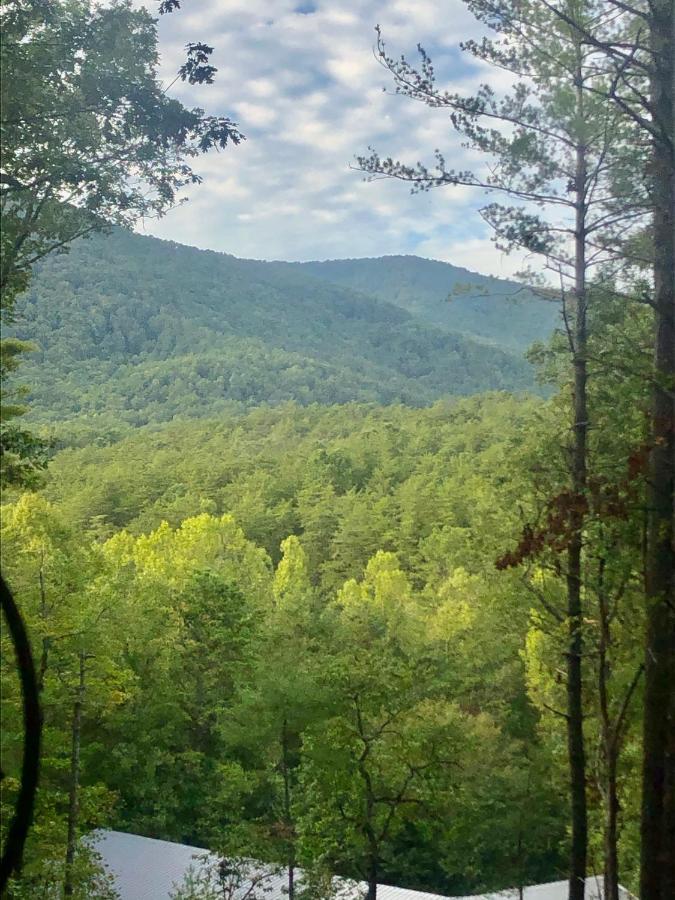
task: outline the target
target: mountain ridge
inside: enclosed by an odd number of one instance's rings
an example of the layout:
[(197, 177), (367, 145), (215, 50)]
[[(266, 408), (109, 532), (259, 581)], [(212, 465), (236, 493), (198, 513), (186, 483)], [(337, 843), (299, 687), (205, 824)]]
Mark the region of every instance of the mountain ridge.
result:
[[(451, 263), (410, 255), (388, 256), (289, 264), (330, 282), (356, 289), (395, 304), (429, 324), (512, 350), (523, 352), (532, 342), (551, 332), (559, 323), (560, 312), (558, 304), (535, 295), (528, 287), (510, 280), (474, 272)], [(508, 316), (502, 315), (508, 303)]]
[(75, 243), (68, 254), (56, 256), (39, 266), (30, 289), (23, 299), (13, 333), (39, 346), (22, 367), (21, 379), (31, 385), (32, 420), (46, 422), (77, 418), (117, 420), (135, 425), (216, 414), (219, 410), (292, 401), (303, 403), (377, 402), (424, 406), (443, 396), (471, 394), (488, 390), (532, 390), (534, 383), (530, 367), (513, 347), (486, 346), (479, 336), (471, 336), (437, 326), (397, 304), (357, 288), (334, 283), (299, 264), (249, 260), (118, 230)]

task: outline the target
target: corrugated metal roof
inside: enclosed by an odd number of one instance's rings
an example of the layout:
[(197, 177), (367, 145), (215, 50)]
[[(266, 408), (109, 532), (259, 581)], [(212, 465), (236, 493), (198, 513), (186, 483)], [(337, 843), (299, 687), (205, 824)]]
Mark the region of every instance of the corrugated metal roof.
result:
[[(181, 884), (188, 869), (199, 865), (207, 851), (182, 844), (114, 831), (101, 831), (95, 836), (94, 845), (104, 864), (115, 879), (115, 885), (122, 900), (167, 900), (174, 889)], [(454, 898), (392, 886), (378, 885), (378, 900), (518, 900), (519, 893), (517, 889), (470, 897)], [(567, 880), (523, 888), (523, 900), (567, 900), (568, 892)], [(285, 877), (272, 875), (265, 883), (270, 892), (265, 894), (266, 900), (287, 900)], [(602, 879), (588, 878), (586, 888), (586, 900), (602, 900)], [(343, 900), (356, 900), (361, 894), (356, 884), (352, 890), (345, 881), (346, 892)], [(621, 889), (621, 900), (634, 900), (627, 891)]]

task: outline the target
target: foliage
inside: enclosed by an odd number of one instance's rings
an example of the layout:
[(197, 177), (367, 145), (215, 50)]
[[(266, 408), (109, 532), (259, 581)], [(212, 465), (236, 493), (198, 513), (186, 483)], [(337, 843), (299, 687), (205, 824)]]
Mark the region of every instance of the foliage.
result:
[[(106, 223), (128, 224), (143, 216), (160, 215), (175, 203), (180, 188), (199, 181), (187, 161), (206, 150), (240, 142), (241, 136), (229, 119), (206, 116), (200, 108), (190, 110), (168, 96), (157, 75), (156, 21), (144, 10), (123, 1), (100, 7), (83, 0), (61, 0), (55, 3), (38, 0), (14, 0), (3, 5), (2, 104), (2, 306), (4, 315), (11, 314), (17, 295), (26, 289), (34, 262), (66, 246), (78, 236), (100, 229)], [(187, 63), (203, 72), (203, 63), (191, 52)], [(183, 75), (193, 83), (197, 80), (187, 70)]]
[[(175, 897), (265, 897), (270, 878), (282, 879), (291, 898), (339, 895), (334, 875), (367, 881), (367, 900), (375, 900), (378, 879), (445, 893), (493, 890), (560, 878), (569, 844), (565, 723), (574, 718), (591, 762), (580, 781), (590, 808), (590, 854), (597, 871), (608, 858), (608, 818), (613, 815), (623, 880), (637, 884), (641, 700), (645, 510), (651, 488), (646, 462), (660, 453), (644, 426), (650, 383), (648, 287), (636, 285), (644, 307), (625, 303), (633, 249), (644, 237), (625, 224), (642, 220), (644, 140), (634, 140), (623, 113), (605, 104), (608, 89), (625, 88), (635, 60), (614, 49), (617, 80), (586, 64), (608, 48), (588, 42), (584, 16), (598, 5), (520, 3), (470, 0), (469, 7), (499, 38), (464, 45), (478, 59), (515, 72), (520, 80), (507, 98), (482, 85), (472, 98), (440, 90), (424, 49), (417, 68), (390, 56), (378, 34), (378, 56), (405, 95), (445, 109), (470, 146), (497, 159), (490, 171), (458, 172), (437, 151), (435, 170), (370, 156), (359, 161), (366, 172), (400, 177), (419, 189), (462, 183), (512, 195), (516, 206), (491, 204), (482, 211), (503, 246), (542, 253), (564, 282), (574, 272), (573, 331), (565, 292), (566, 329), (528, 354), (552, 399), (494, 393), (449, 401), (446, 395), (532, 387), (532, 369), (517, 354), (534, 338), (546, 339), (557, 321), (554, 305), (512, 286), (414, 257), (284, 265), (247, 261), (135, 236), (122, 228), (73, 246), (71, 255), (40, 261), (84, 233), (167, 210), (194, 176), (190, 157), (241, 138), (233, 123), (182, 107), (158, 84), (154, 21), (124, 1), (100, 8), (78, 0), (20, 2), (2, 7), (8, 37), (2, 75), (13, 91), (3, 107), (3, 308), (15, 321), (0, 361), (4, 377), (32, 345), (33, 419), (50, 428), (58, 450), (41, 493), (15, 493), (2, 510), (3, 569), (22, 606), (33, 642), (45, 723), (42, 779), (27, 861), (11, 896), (59, 896), (71, 871), (75, 896), (111, 898), (114, 889), (85, 841), (70, 864), (68, 832), (110, 826), (214, 848), (218, 853), (190, 871)], [(48, 446), (14, 425), (27, 392), (10, 378), (3, 384), (2, 448), (11, 482), (36, 489)], [(9, 644), (3, 635), (3, 813), (14, 801), (20, 768), (21, 706)], [(192, 42), (178, 77), (194, 85), (213, 81), (210, 46)], [(569, 423), (584, 437), (582, 469), (569, 469)], [(583, 232), (601, 269), (591, 284), (578, 246)], [(575, 668), (578, 715), (562, 710)], [(69, 762), (74, 747), (82, 752), (77, 779)], [(578, 374), (572, 387), (566, 338)]]
[[(329, 870), (360, 879), (363, 869), (365, 780), (358, 773), (359, 721), (354, 691), (367, 739), (395, 713), (397, 727), (375, 739), (366, 772), (376, 787), (374, 816), (381, 878), (426, 889), (460, 892), (543, 879), (556, 872), (564, 837), (559, 804), (541, 773), (543, 748), (518, 652), (529, 626), (528, 603), (511, 574), (498, 574), (491, 565), (497, 550), (520, 525), (514, 498), (525, 497), (512, 472), (528, 428), (537, 435), (546, 407), (498, 395), (437, 405), (427, 410), (361, 407), (263, 409), (229, 421), (150, 428), (111, 447), (64, 450), (55, 460), (47, 493), (53, 502), (27, 495), (5, 511), (4, 553), (11, 584), (27, 608), (39, 658), (44, 638), (51, 639), (48, 660), (67, 680), (45, 680), (44, 694), (55, 717), (49, 758), (66, 760), (71, 686), (70, 644), (57, 637), (76, 623), (104, 648), (95, 655), (83, 725), (83, 798), (104, 788), (115, 807), (112, 815), (84, 807), (82, 828), (108, 821), (119, 828), (223, 849), (225, 857), (257, 856), (288, 871), (305, 864), (317, 884)], [(62, 810), (62, 774), (48, 765), (42, 795)], [(63, 812), (54, 816), (54, 849), (43, 843), (37, 857), (59, 859)], [(18, 741), (18, 722), (13, 711), (5, 740)], [(40, 569), (49, 601), (41, 607)]]
[(183, 882), (170, 895), (171, 900), (265, 900), (275, 887), (270, 883), (276, 873), (273, 867), (266, 869), (254, 868), (249, 860), (234, 858), (224, 858), (216, 859), (205, 857), (188, 871)]
[[(29, 337), (40, 348), (23, 363), (24, 376), (32, 385), (33, 420), (51, 422), (76, 417), (101, 429), (113, 423), (139, 425), (178, 417), (216, 415), (238, 408), (294, 402), (346, 403), (353, 400), (424, 405), (445, 394), (468, 394), (487, 389), (527, 389), (535, 386), (529, 365), (509, 349), (492, 348), (469, 337), (437, 329), (392, 304), (311, 277), (281, 265), (244, 260), (120, 232), (77, 243), (66, 257), (52, 258), (38, 270), (13, 331), (19, 338)], [(511, 314), (508, 308), (495, 317), (507, 322)], [(543, 325), (537, 336), (545, 337), (547, 330)]]
[(29, 431), (19, 426), (11, 420), (24, 414), (26, 408), (22, 401), (28, 393), (28, 388), (24, 385), (12, 384), (10, 376), (17, 369), (21, 355), (34, 349), (32, 344), (12, 338), (2, 338), (0, 342), (0, 456), (1, 460), (0, 473), (0, 484), (3, 488), (10, 484), (26, 487), (34, 487), (39, 484), (41, 472), (46, 468), (49, 448), (49, 442), (36, 436)]
[[(66, 844), (66, 821), (69, 785), (68, 762), (70, 752), (72, 711), (76, 691), (78, 654), (86, 650), (88, 662), (87, 704), (93, 721), (103, 721), (125, 698), (130, 687), (127, 668), (121, 653), (123, 618), (120, 610), (111, 611), (110, 597), (100, 579), (101, 569), (98, 549), (83, 544), (51, 505), (37, 495), (25, 493), (13, 507), (4, 510), (2, 533), (3, 570), (22, 604), (22, 610), (33, 642), (44, 715), (40, 787), (37, 800), (37, 820), (29, 838), (22, 877), (11, 896), (61, 896)], [(2, 759), (7, 778), (3, 781), (2, 802), (4, 810), (11, 809), (18, 785), (22, 745), (22, 716), (21, 699), (8, 638), (3, 631), (2, 644), (3, 720)], [(75, 858), (75, 896), (109, 898), (112, 890), (90, 848), (81, 846)], [(82, 825), (86, 830), (108, 823), (114, 799), (112, 792), (100, 780), (92, 779), (83, 786), (80, 798)], [(106, 630), (116, 631), (115, 637), (105, 637)], [(3, 826), (9, 821), (9, 816), (2, 814)]]
[(526, 433), (542, 428), (547, 415), (542, 403), (496, 394), (437, 404), (427, 410), (351, 405), (330, 408), (286, 406), (212, 421), (178, 423), (136, 431), (109, 447), (66, 448), (53, 459), (47, 496), (58, 502), (71, 522), (85, 528), (95, 518), (98, 528), (127, 528), (135, 534), (156, 529), (164, 519), (173, 527), (204, 510), (233, 514), (248, 536), (277, 560), (281, 541), (291, 533), (301, 536), (312, 580), (337, 589), (350, 577), (358, 577), (378, 549), (393, 550), (422, 577), (445, 578), (457, 564), (475, 573), (495, 556), (519, 520), (516, 503), (523, 496), (515, 462), (527, 448)]

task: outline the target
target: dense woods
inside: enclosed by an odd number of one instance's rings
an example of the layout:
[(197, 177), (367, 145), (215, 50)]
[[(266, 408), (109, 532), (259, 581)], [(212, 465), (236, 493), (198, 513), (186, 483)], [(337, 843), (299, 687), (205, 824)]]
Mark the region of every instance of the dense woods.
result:
[[(78, 243), (67, 256), (53, 258), (38, 269), (13, 326), (17, 337), (30, 336), (37, 349), (26, 357), (20, 373), (31, 388), (31, 416), (50, 423), (68, 418), (98, 420), (101, 426), (137, 425), (285, 401), (339, 403), (356, 400), (423, 405), (448, 394), (468, 394), (498, 388), (517, 390), (534, 387), (534, 371), (510, 343), (517, 341), (521, 324), (540, 339), (548, 336), (559, 316), (555, 303), (546, 304), (536, 323), (525, 325), (538, 301), (517, 296), (510, 302), (507, 327), (493, 296), (483, 297), (483, 278), (442, 266), (432, 305), (445, 314), (445, 328), (438, 327), (388, 301), (306, 275), (305, 268), (243, 260), (119, 232)], [(455, 283), (472, 284), (475, 292), (445, 302)], [(407, 270), (427, 272), (433, 263), (411, 259)], [(493, 291), (514, 291), (513, 286), (494, 279)], [(483, 334), (489, 329), (501, 335), (486, 345)], [(455, 306), (460, 305), (458, 328), (453, 320)]]
[[(137, 218), (167, 212), (185, 187), (199, 182), (188, 161), (213, 148), (234, 152), (243, 135), (229, 118), (186, 108), (159, 81), (155, 20), (124, 2), (98, 8), (86, 2), (17, 0), (3, 6), (2, 312), (2, 569), (30, 635), (42, 721), (40, 782), (23, 862), (7, 887), (11, 899), (117, 896), (90, 839), (103, 826), (208, 848), (228, 859), (232, 876), (251, 858), (283, 874), (290, 900), (329, 900), (332, 874), (363, 881), (365, 900), (377, 900), (378, 882), (458, 895), (567, 878), (570, 900), (583, 900), (585, 877), (604, 876), (604, 900), (619, 900), (619, 883), (646, 900), (667, 900), (675, 890), (674, 494), (675, 484), (675, 141), (673, 107), (673, 9), (671, 0), (466, 0), (485, 35), (461, 45), (487, 82), (466, 95), (444, 87), (430, 55), (420, 45), (418, 61), (389, 50), (386, 32), (377, 28), (375, 54), (397, 94), (447, 114), (475, 165), (466, 171), (436, 149), (433, 163), (398, 161), (373, 149), (355, 163), (369, 179), (397, 179), (417, 191), (478, 187), (489, 196), (481, 212), (501, 249), (526, 251), (534, 267), (518, 284), (412, 256), (302, 263), (249, 261), (130, 233)], [(25, 737), (13, 635), (2, 629), (2, 829), (5, 843), (19, 792)], [(196, 89), (215, 80), (210, 46), (190, 43), (177, 77)], [(215, 897), (207, 874), (176, 888), (175, 900)]]
[[(5, 567), (24, 600), (33, 630), (50, 648), (41, 658), (56, 759), (45, 763), (42, 803), (54, 803), (67, 788), (67, 773), (58, 769), (58, 748), (68, 744), (80, 649), (92, 654), (83, 722), (82, 786), (86, 824), (111, 822), (133, 831), (281, 859), (291, 838), (293, 858), (306, 865), (316, 859), (342, 873), (364, 878), (374, 864), (381, 880), (459, 892), (543, 879), (563, 868), (564, 814), (550, 767), (564, 779), (564, 760), (556, 749), (562, 733), (555, 719), (541, 730), (542, 698), (554, 689), (554, 657), (520, 576), (497, 573), (493, 560), (517, 532), (524, 483), (509, 476), (515, 455), (527, 459), (546, 412), (540, 404), (496, 396), (418, 411), (397, 407), (283, 407), (238, 419), (170, 426), (137, 434), (108, 448), (65, 450), (53, 461), (46, 497), (26, 494), (5, 514)], [(350, 817), (367, 806), (367, 785), (352, 766), (362, 727), (373, 733), (372, 770), (377, 796), (395, 796), (416, 769), (398, 808), (381, 801), (372, 812), (376, 851), (362, 845), (361, 822)], [(630, 765), (624, 776), (626, 803), (637, 803), (636, 770)], [(284, 777), (291, 786), (291, 808), (283, 807)], [(634, 862), (634, 834), (625, 848)]]
[[(564, 588), (559, 574), (542, 565), (528, 576), (497, 571), (493, 562), (517, 539), (524, 516), (533, 522), (542, 499), (527, 487), (533, 472), (552, 490), (563, 472), (557, 411), (539, 401), (497, 394), (415, 410), (398, 407), (283, 407), (236, 416), (143, 429), (109, 446), (63, 449), (52, 462), (43, 495), (26, 494), (5, 512), (4, 567), (23, 599), (39, 647), (54, 759), (45, 761), (41, 804), (64, 804), (68, 777), (57, 761), (68, 747), (80, 652), (92, 653), (82, 725), (82, 826), (105, 823), (147, 834), (302, 864), (318, 861), (344, 874), (365, 878), (373, 861), (351, 816), (366, 806), (367, 788), (353, 766), (361, 713), (376, 737), (372, 756), (378, 796), (397, 796), (409, 773), (420, 768), (382, 835), (391, 806), (382, 802), (372, 812), (378, 838), (375, 859), (379, 880), (456, 893), (536, 881), (564, 872), (564, 722), (555, 712), (559, 703), (560, 622), (539, 605), (539, 590), (554, 604)], [(629, 882), (637, 860), (636, 808), (639, 802), (638, 705), (631, 705), (624, 722), (620, 768), (622, 879)], [(621, 604), (621, 645), (612, 656), (611, 705), (616, 710), (639, 663), (639, 607), (631, 586)], [(43, 867), (59, 865), (58, 818), (52, 835), (34, 834), (33, 853)], [(594, 774), (592, 858), (602, 860), (602, 772)], [(592, 746), (599, 752), (602, 724), (593, 688), (585, 697)], [(589, 608), (588, 641), (600, 640), (599, 622)], [(620, 522), (623, 532), (639, 544), (639, 522)], [(603, 447), (611, 466), (625, 448)], [(284, 809), (284, 777), (290, 785), (292, 802)], [(397, 723), (389, 736), (385, 723), (391, 714)], [(9, 696), (7, 716), (19, 713)], [(620, 564), (630, 567), (630, 546)], [(608, 424), (619, 413), (606, 407)], [(540, 445), (546, 430), (552, 446)]]

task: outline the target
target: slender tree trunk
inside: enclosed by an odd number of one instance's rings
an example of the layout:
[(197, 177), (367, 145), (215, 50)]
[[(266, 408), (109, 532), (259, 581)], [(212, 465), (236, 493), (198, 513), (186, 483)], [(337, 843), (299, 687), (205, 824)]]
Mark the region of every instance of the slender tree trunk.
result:
[(604, 590), (604, 560), (600, 560), (598, 589), (600, 634), (598, 652), (598, 688), (601, 728), (602, 768), (600, 787), (604, 797), (605, 810), (604, 823), (604, 900), (618, 900), (618, 865), (617, 842), (618, 810), (617, 785), (616, 779), (618, 750), (610, 717), (609, 696), (609, 684), (610, 673), (608, 656), (611, 640), (608, 606)]
[(82, 713), (85, 691), (85, 651), (79, 651), (79, 682), (73, 708), (71, 762), (70, 774), (68, 820), (67, 825), (67, 840), (65, 862), (64, 891), (64, 897), (72, 897), (74, 892), (74, 877), (73, 868), (76, 849), (79, 812), (80, 754)]
[(617, 793), (617, 762), (616, 753), (612, 751), (606, 761), (606, 788), (607, 792), (604, 833), (604, 895), (603, 900), (619, 900), (618, 828), (618, 821), (619, 809)]
[[(582, 630), (582, 567), (584, 512), (583, 506), (586, 486), (588, 412), (587, 408), (586, 243), (586, 184), (587, 176), (586, 147), (579, 143), (576, 153), (575, 189), (576, 215), (575, 238), (575, 279), (573, 423), (573, 440), (571, 464), (571, 476), (574, 505), (571, 515), (571, 538), (568, 551), (567, 592), (568, 646), (567, 659), (567, 733), (570, 774), (571, 822), (572, 828), (569, 879), (569, 900), (584, 900), (587, 859), (587, 831), (586, 764), (583, 725), (582, 676), (583, 637)], [(583, 92), (580, 65), (577, 74), (577, 113), (583, 122)]]
[(379, 837), (374, 826), (375, 821), (376, 805), (371, 775), (367, 767), (367, 760), (371, 750), (372, 740), (367, 737), (364, 729), (358, 696), (354, 697), (357, 733), (363, 744), (363, 750), (358, 761), (358, 771), (364, 787), (365, 795), (365, 816), (362, 831), (367, 846), (366, 867), (367, 891), (365, 900), (376, 900), (379, 863), (379, 850), (381, 841), (386, 835), (387, 827)]
[(367, 884), (368, 886), (365, 900), (377, 900), (378, 874), (378, 855), (376, 849), (371, 849), (368, 861)]
[(609, 694), (610, 667), (608, 658), (611, 642), (609, 609), (604, 589), (604, 560), (600, 560), (598, 589), (600, 634), (598, 648), (598, 687), (601, 733), (602, 768), (600, 788), (603, 794), (605, 807), (604, 824), (604, 893), (603, 900), (619, 900), (618, 838), (618, 820), (619, 808), (617, 790), (617, 770), (620, 736), (611, 721)]
[(362, 772), (365, 776), (365, 782), (367, 786), (366, 801), (366, 820), (364, 832), (368, 848), (367, 867), (367, 883), (368, 887), (365, 900), (376, 900), (377, 892), (379, 857), (379, 848), (377, 836), (373, 825), (375, 810), (370, 778), (364, 767), (362, 767)]
[(291, 799), (288, 732), (286, 719), (284, 719), (282, 729), (282, 774), (284, 786), (284, 810), (285, 826), (288, 832), (287, 855), (287, 887), (289, 900), (294, 900), (295, 894), (295, 873), (296, 863), (293, 821), (291, 811)]
[(652, 170), (653, 185), (654, 295), (656, 327), (654, 348), (655, 380), (652, 399), (652, 450), (650, 455), (646, 582), (647, 622), (646, 636), (643, 789), (641, 832), (641, 900), (670, 900), (675, 894), (675, 797), (673, 767), (675, 763), (675, 703), (673, 699), (675, 670), (675, 554), (673, 530), (675, 465), (675, 241), (674, 79), (675, 13), (673, 0), (651, 0), (651, 48), (653, 55), (653, 72), (651, 80), (652, 119), (662, 135), (654, 139)]
[(527, 769), (527, 778), (524, 797), (521, 795), (519, 799), (519, 806), (518, 827), (516, 849), (517, 877), (517, 883), (519, 900), (523, 900), (525, 884), (525, 876), (526, 848), (524, 839), (525, 835), (525, 812), (531, 803), (531, 778), (532, 766), (528, 751), (526, 749)]

